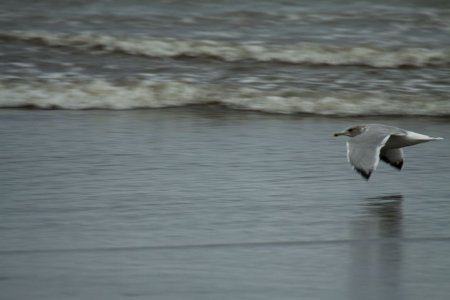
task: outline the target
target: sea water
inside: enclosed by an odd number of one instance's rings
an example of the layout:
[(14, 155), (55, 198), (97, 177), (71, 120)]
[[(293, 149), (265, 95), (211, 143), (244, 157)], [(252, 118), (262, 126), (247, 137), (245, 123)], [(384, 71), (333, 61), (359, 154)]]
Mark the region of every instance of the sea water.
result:
[[(450, 93), (450, 9), (447, 1), (181, 1), (102, 0), (96, 1), (0, 1), (0, 245), (0, 299), (6, 299), (416, 299), (448, 299), (450, 271), (449, 187)], [(367, 183), (346, 162), (345, 138), (332, 138), (333, 133), (359, 123), (383, 123), (445, 139), (406, 148), (404, 169), (400, 172), (382, 162)]]
[(325, 1), (166, 1), (144, 1), (101, 0), (58, 3), (51, 1), (3, 1), (0, 5), (0, 107), (24, 107), (70, 109), (126, 109), (215, 104), (238, 109), (291, 114), (302, 113), (326, 115), (408, 115), (448, 116), (450, 112), (448, 99), (450, 51), (450, 8), (447, 1), (384, 1), (372, 2), (331, 0)]

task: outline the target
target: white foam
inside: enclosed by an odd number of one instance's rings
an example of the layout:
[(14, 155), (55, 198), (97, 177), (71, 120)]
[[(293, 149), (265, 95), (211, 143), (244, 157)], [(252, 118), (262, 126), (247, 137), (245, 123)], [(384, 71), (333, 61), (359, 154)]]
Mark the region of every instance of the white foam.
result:
[(134, 85), (126, 86), (115, 85), (106, 81), (98, 80), (84, 82), (62, 82), (58, 81), (23, 83), (0, 83), (0, 107), (25, 107), (30, 106), (43, 109), (54, 108), (79, 110), (80, 109), (117, 109), (156, 108), (201, 103), (201, 99), (207, 99), (202, 95), (202, 89), (193, 88), (186, 84), (174, 82), (156, 84), (149, 82), (141, 82)]
[(181, 56), (204, 57), (212, 57), (228, 61), (236, 61), (249, 59), (259, 61), (267, 62), (271, 61), (298, 64), (358, 65), (365, 65), (375, 67), (423, 66), (430, 65), (445, 65), (450, 63), (450, 48), (441, 49), (411, 48), (388, 49), (365, 47), (361, 46), (347, 47), (328, 46), (320, 44), (302, 43), (283, 45), (269, 44), (261, 42), (236, 42), (205, 40), (195, 40), (168, 38), (130, 37), (123, 36), (119, 37), (90, 33), (55, 33), (36, 31), (16, 31), (11, 33), (0, 33), (0, 39), (9, 39), (24, 40), (43, 44), (54, 47), (73, 47), (87, 51), (96, 50), (111, 52), (119, 52), (131, 55), (137, 55), (155, 57), (177, 57)]
[(353, 116), (358, 115), (413, 115), (450, 116), (450, 102), (445, 99), (424, 99), (417, 97), (395, 97), (384, 94), (355, 93), (345, 92), (307, 92), (283, 89), (275, 90), (263, 90), (252, 88), (235, 88), (217, 85), (182, 82), (155, 82), (143, 80), (129, 84), (118, 84), (102, 80), (74, 82), (63, 82), (59, 80), (51, 81), (27, 82), (6, 81), (0, 82), (0, 107), (33, 107), (43, 109), (55, 108), (60, 109), (110, 109), (114, 110), (127, 109), (155, 108), (216, 103), (230, 108), (287, 114), (302, 113), (325, 115)]

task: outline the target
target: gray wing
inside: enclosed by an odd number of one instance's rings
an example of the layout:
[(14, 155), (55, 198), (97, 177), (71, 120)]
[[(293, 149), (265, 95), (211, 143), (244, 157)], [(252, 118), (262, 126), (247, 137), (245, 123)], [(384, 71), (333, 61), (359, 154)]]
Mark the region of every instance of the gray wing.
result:
[(380, 149), (383, 147), (390, 136), (389, 132), (382, 130), (373, 130), (369, 127), (367, 131), (357, 136), (350, 139), (347, 143), (347, 159), (356, 171), (360, 174), (367, 180), (369, 179), (372, 173), (376, 168), (380, 159)]
[(403, 164), (403, 152), (401, 148), (386, 149), (382, 148), (380, 153), (380, 157), (383, 161), (396, 168), (401, 171)]

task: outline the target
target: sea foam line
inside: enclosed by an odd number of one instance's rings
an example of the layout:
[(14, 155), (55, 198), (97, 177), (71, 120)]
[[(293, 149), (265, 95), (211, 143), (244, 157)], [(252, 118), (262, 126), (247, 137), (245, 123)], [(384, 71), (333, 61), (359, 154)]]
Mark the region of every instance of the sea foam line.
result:
[(71, 47), (86, 51), (94, 51), (117, 52), (129, 55), (135, 55), (153, 57), (211, 57), (230, 62), (242, 60), (254, 60), (264, 62), (277, 62), (297, 64), (353, 65), (361, 65), (381, 68), (388, 67), (393, 68), (405, 66), (418, 67), (433, 65), (446, 65), (450, 63), (450, 49), (405, 48), (393, 49), (388, 49), (358, 46), (341, 47), (309, 43), (297, 43), (284, 45), (272, 44), (260, 41), (246, 42), (238, 42), (211, 40), (202, 40), (167, 38), (135, 37), (104, 35), (87, 32), (83, 33), (64, 33), (36, 31), (15, 31), (0, 33), (0, 40), (7, 41), (15, 40), (25, 41), (52, 47)]
[(246, 87), (231, 87), (214, 84), (195, 84), (175, 81), (163, 82), (139, 81), (133, 83), (123, 84), (100, 80), (72, 82), (53, 81), (19, 82), (0, 81), (0, 108), (19, 108), (30, 107), (40, 109), (69, 109), (73, 110), (94, 109), (116, 110), (161, 108), (178, 106), (216, 104), (235, 109), (259, 111), (271, 113), (293, 114), (302, 113), (334, 116), (385, 115), (397, 115), (450, 116), (450, 102), (443, 98), (430, 98), (424, 99), (418, 96), (397, 96), (380, 93), (346, 92), (333, 92), (329, 91), (317, 92), (287, 89), (281, 89), (269, 91)]
[(446, 244), (450, 242), (450, 237), (443, 236), (441, 237), (438, 236), (434, 237), (423, 237), (401, 238), (388, 237), (384, 238), (352, 239), (316, 240), (301, 240), (261, 241), (229, 242), (216, 243), (190, 244), (156, 245), (141, 245), (123, 246), (80, 248), (58, 248), (18, 249), (14, 249), (0, 250), (0, 255), (27, 255), (42, 254), (65, 253), (84, 253), (107, 252), (122, 252), (174, 250), (185, 251), (188, 249), (209, 249), (207, 250), (230, 248), (244, 248), (242, 249), (265, 247), (302, 247), (326, 245), (332, 245), (336, 246), (347, 245), (371, 245), (394, 244), (417, 243), (444, 243)]

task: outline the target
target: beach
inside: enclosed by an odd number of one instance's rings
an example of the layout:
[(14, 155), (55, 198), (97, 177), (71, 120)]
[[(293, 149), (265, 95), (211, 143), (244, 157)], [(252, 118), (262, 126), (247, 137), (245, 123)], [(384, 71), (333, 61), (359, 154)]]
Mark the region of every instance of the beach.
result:
[[(450, 227), (449, 148), (450, 138), (450, 8), (446, 0), (357, 1), (337, 0), (314, 1), (266, 0), (226, 1), (136, 0), (4, 1), (0, 2), (0, 300), (45, 299), (174, 299), (396, 299), (447, 299), (450, 292)], [(405, 148), (404, 169), (399, 171), (382, 162), (367, 182), (346, 161), (346, 137), (333, 137), (334, 133), (356, 124), (385, 124), (444, 139)]]
[[(446, 284), (450, 265), (447, 255), (450, 248), (448, 171), (448, 139), (441, 141), (405, 148), (405, 168), (400, 172), (382, 163), (368, 183), (352, 170), (345, 157), (345, 140), (332, 137), (333, 131), (354, 123), (373, 122), (370, 118), (357, 119), (290, 116), (193, 107), (158, 110), (130, 111), (74, 111), (0, 110), (2, 123), (1, 216), (1, 286), (3, 299), (74, 299), (89, 298), (112, 299), (134, 298), (141, 299), (274, 299), (308, 298), (313, 299), (445, 299), (449, 291)], [(381, 122), (437, 136), (446, 136), (449, 131), (448, 121), (440, 119), (376, 118)]]

